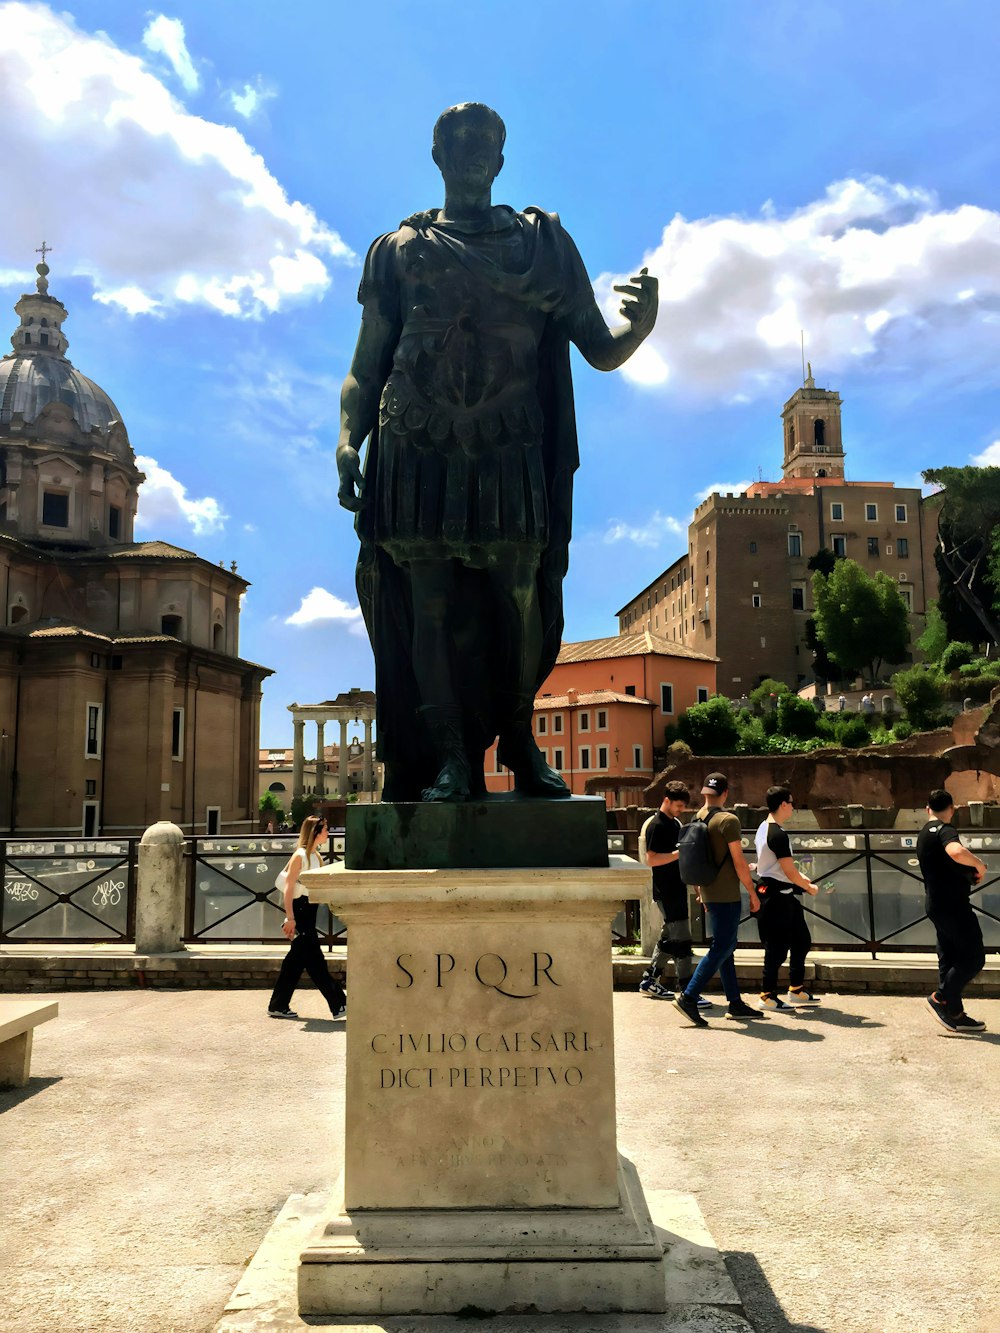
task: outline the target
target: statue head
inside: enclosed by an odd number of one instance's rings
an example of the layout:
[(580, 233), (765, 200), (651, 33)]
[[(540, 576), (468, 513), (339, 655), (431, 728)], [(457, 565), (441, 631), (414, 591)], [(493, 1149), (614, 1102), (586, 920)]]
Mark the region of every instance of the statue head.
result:
[(503, 120), (492, 108), (480, 103), (470, 102), (453, 106), (444, 111), (434, 125), (432, 157), (447, 182), (452, 181), (460, 184), (489, 186), (499, 173), (504, 161), (503, 154), (506, 132)]

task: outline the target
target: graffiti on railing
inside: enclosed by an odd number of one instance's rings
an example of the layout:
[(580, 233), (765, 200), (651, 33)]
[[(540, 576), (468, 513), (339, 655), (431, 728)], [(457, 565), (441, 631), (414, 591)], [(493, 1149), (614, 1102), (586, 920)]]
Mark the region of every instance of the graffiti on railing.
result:
[(37, 900), (39, 896), (38, 888), (29, 881), (9, 880), (5, 882), (5, 893), (12, 901), (20, 903)]
[(125, 887), (125, 880), (117, 881), (113, 879), (109, 879), (96, 886), (92, 898), (92, 902), (95, 907), (104, 908), (117, 905), (121, 902)]

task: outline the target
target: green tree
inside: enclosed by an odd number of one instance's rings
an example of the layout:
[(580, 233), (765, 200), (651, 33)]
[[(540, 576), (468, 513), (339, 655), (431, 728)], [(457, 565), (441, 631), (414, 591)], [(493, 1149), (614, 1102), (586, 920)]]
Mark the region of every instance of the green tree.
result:
[(695, 753), (701, 755), (724, 754), (732, 752), (739, 737), (739, 727), (729, 700), (722, 696), (717, 695), (703, 703), (692, 705), (678, 718), (678, 731), (680, 739), (688, 744)]
[(909, 642), (908, 610), (892, 580), (882, 570), (870, 577), (854, 560), (839, 559), (828, 577), (817, 571), (813, 576), (813, 594), (816, 611), (816, 632), (828, 655), (847, 672), (865, 667), (873, 685), (882, 661), (897, 662), (902, 660)]
[(942, 686), (934, 673), (918, 665), (897, 673), (890, 679), (897, 698), (910, 723), (918, 729), (925, 729), (934, 723), (942, 702), (943, 695)]
[(807, 567), (810, 571), (819, 572), (826, 576), (830, 575), (837, 562), (838, 558), (830, 548), (822, 547), (808, 560)]
[(1000, 640), (1000, 479), (1000, 467), (968, 467), (929, 468), (922, 473), (925, 481), (943, 487), (926, 502), (938, 511), (938, 535), (935, 556), (941, 578), (941, 608), (953, 637), (960, 639), (973, 637), (950, 611), (954, 597), (975, 617), (979, 633), (993, 642)]
[(800, 739), (809, 739), (816, 735), (817, 712), (813, 704), (793, 693), (789, 692), (778, 696), (777, 707), (778, 731), (783, 735)]
[(317, 799), (314, 795), (304, 795), (292, 798), (290, 810), (291, 823), (298, 829), (306, 817), (313, 813)]
[(809, 617), (805, 623), (805, 640), (807, 649), (813, 654), (813, 669), (816, 679), (824, 681), (835, 681), (841, 679), (844, 674), (844, 669), (830, 658), (818, 636), (814, 617)]
[(266, 791), (259, 797), (259, 812), (266, 817), (273, 814), (275, 824), (280, 824), (284, 817), (284, 811), (281, 803), (276, 793), (271, 791)]
[(789, 686), (784, 683), (772, 678), (765, 678), (750, 692), (749, 701), (752, 707), (759, 712), (765, 709), (771, 695), (779, 696), (789, 692)]
[(915, 643), (928, 662), (933, 663), (939, 662), (950, 641), (947, 625), (937, 600), (930, 600), (927, 605), (925, 631)]

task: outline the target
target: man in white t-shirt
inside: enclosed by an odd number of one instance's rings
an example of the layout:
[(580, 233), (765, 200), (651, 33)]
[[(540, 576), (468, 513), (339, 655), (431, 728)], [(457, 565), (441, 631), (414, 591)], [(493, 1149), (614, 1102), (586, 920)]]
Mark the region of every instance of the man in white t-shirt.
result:
[[(765, 795), (769, 816), (757, 829), (756, 839), (759, 910), (756, 917), (759, 934), (765, 951), (760, 1007), (767, 1010), (791, 1011), (795, 1008), (819, 1003), (805, 984), (805, 960), (812, 942), (801, 903), (802, 892), (815, 896), (819, 888), (799, 872), (792, 856), (789, 837), (782, 826), (791, 817), (794, 808), (790, 789), (774, 785)], [(789, 989), (786, 999), (778, 995), (778, 973), (787, 956), (789, 960)]]

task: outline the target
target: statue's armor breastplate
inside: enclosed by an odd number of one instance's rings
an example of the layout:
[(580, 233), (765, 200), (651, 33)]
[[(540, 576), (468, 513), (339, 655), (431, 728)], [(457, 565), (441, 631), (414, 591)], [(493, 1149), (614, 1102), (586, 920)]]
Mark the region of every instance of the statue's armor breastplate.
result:
[[(398, 249), (402, 328), (382, 402), (382, 421), (420, 446), (446, 450), (455, 444), (471, 453), (509, 443), (529, 444), (539, 439), (541, 421), (536, 398), (538, 344), (546, 316), (523, 302), (499, 292), (471, 266), (467, 267), (437, 238), (416, 231)], [(476, 257), (511, 273), (523, 269), (525, 240), (520, 225), (501, 232), (463, 238), (465, 245), (475, 247)]]

